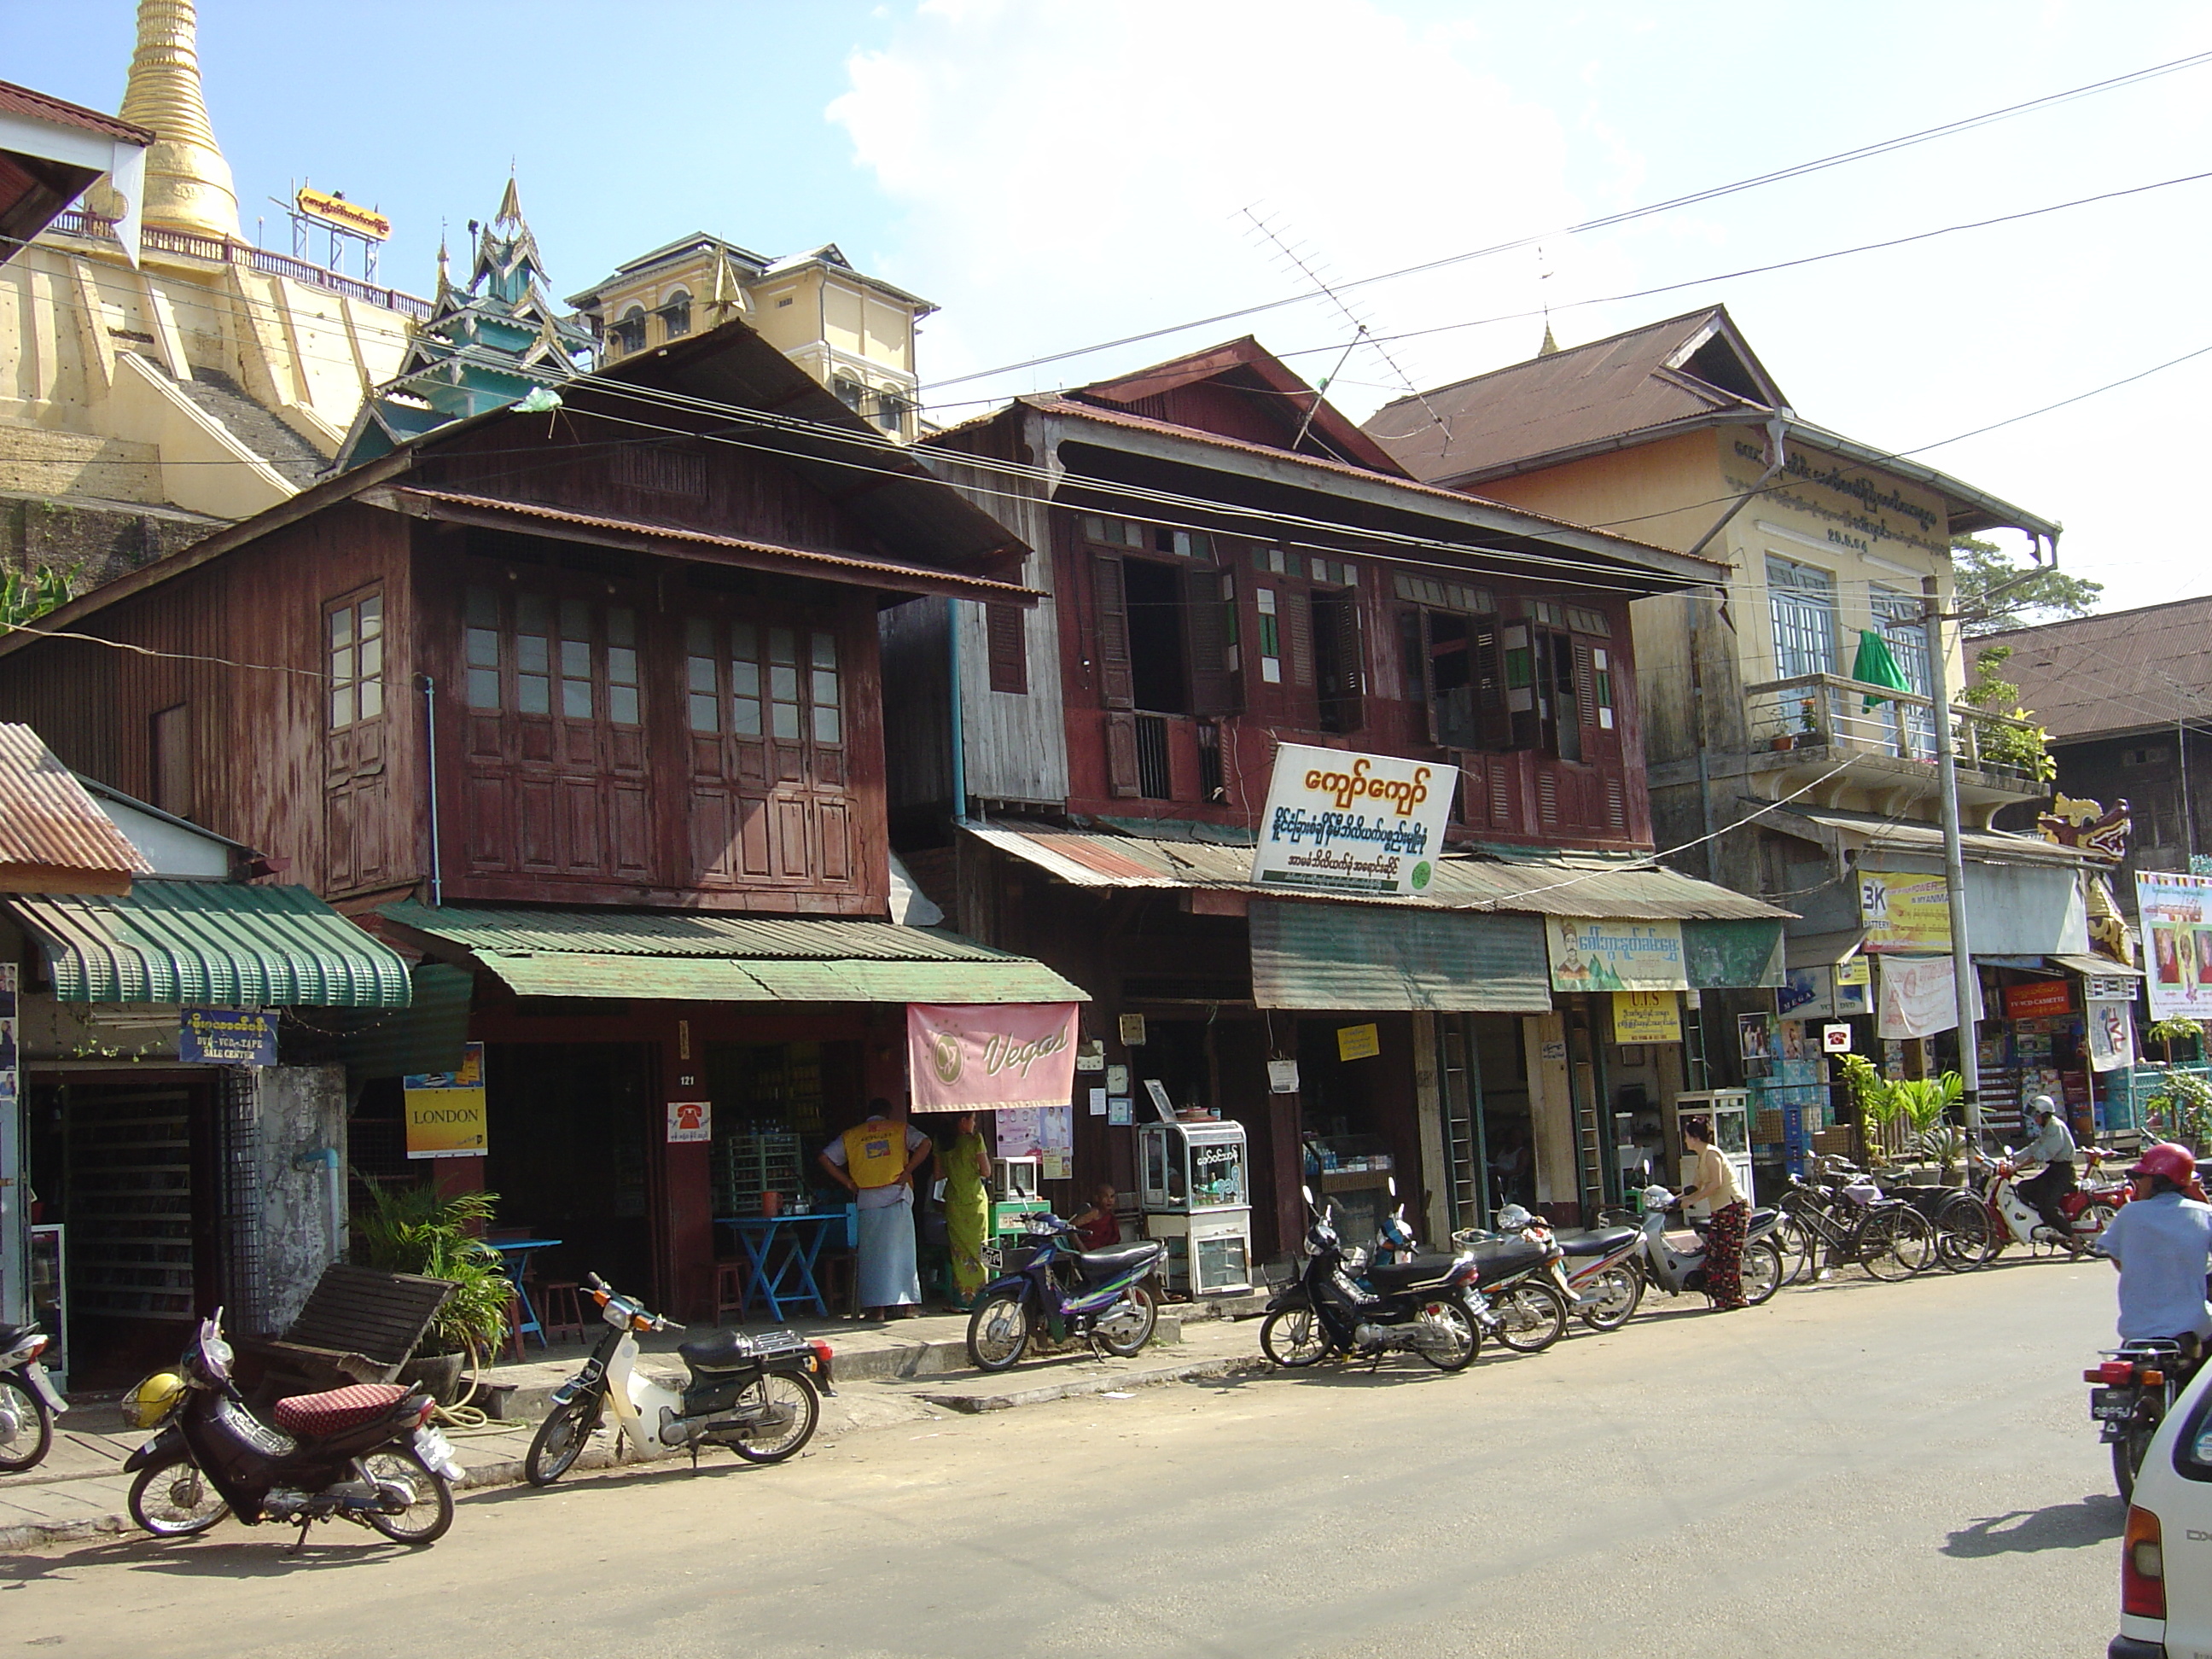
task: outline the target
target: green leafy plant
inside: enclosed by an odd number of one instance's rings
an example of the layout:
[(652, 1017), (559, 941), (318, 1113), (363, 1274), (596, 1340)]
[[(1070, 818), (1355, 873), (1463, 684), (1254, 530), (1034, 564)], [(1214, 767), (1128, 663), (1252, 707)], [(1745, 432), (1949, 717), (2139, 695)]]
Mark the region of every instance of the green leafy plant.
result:
[(1966, 1140), (1963, 1132), (1951, 1119), (1952, 1111), (1964, 1097), (1963, 1078), (1956, 1072), (1946, 1072), (1939, 1079), (1890, 1081), (1863, 1055), (1841, 1055), (1846, 1085), (1866, 1119), (1882, 1125), (1902, 1119), (1921, 1155), (1939, 1164), (1946, 1182), (1963, 1154)]
[(2170, 1067), (2161, 1072), (2143, 1102), (2152, 1124), (2163, 1139), (2184, 1141), (2199, 1152), (2212, 1145), (2212, 1080), (2183, 1070)]
[(2103, 585), (2054, 568), (2019, 563), (1996, 544), (1969, 537), (1956, 537), (1952, 542), (1956, 599), (1964, 631), (1970, 635), (2089, 614), (2101, 600)]
[(46, 568), (36, 571), (8, 570), (0, 574), (0, 631), (9, 631), (59, 607), (75, 596), (75, 585), (82, 566), (73, 566), (66, 569)]
[(506, 1313), (511, 1288), (501, 1254), (476, 1234), (494, 1219), (499, 1195), (478, 1191), (442, 1199), (430, 1185), (391, 1189), (365, 1182), (373, 1208), (355, 1218), (356, 1255), (361, 1265), (387, 1272), (416, 1274), (451, 1281), (457, 1286), (435, 1316), (421, 1347), (423, 1354), (494, 1351), (507, 1332)]
[(2174, 1062), (2173, 1046), (2178, 1042), (2196, 1044), (2198, 1054), (2202, 1054), (2205, 1034), (2203, 1024), (2197, 1020), (2185, 1017), (2173, 1017), (2155, 1022), (2146, 1028), (2145, 1037), (2163, 1046), (2166, 1063), (2170, 1066)]
[[(2045, 728), (2030, 724), (2027, 728), (1995, 720), (1974, 720), (1978, 754), (1983, 763), (2009, 768), (2039, 781), (2050, 782), (2056, 778), (2056, 761), (2049, 753), (2049, 736)], [(1998, 678), (2014, 648), (1994, 645), (1977, 653), (1973, 682), (1959, 692), (1960, 702), (1988, 714), (2008, 716), (2011, 720), (2031, 721), (2029, 712), (2020, 702), (2020, 686)]]

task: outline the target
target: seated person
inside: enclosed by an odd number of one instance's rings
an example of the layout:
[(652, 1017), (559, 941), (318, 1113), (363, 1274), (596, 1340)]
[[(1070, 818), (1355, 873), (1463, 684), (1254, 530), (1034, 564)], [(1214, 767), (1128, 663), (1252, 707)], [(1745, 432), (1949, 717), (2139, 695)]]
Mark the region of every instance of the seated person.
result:
[(1121, 1243), (1121, 1226), (1115, 1210), (1116, 1190), (1111, 1182), (1100, 1182), (1091, 1190), (1091, 1205), (1071, 1219), (1082, 1249), (1087, 1251), (1106, 1249)]

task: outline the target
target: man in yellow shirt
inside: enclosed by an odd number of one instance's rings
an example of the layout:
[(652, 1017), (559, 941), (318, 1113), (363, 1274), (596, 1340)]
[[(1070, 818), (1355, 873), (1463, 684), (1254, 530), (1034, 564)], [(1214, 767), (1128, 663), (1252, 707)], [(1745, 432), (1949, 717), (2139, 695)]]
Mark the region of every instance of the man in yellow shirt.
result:
[(921, 1302), (913, 1209), (915, 1174), (934, 1155), (930, 1139), (905, 1121), (903, 1110), (878, 1097), (870, 1102), (870, 1117), (830, 1144), (819, 1155), (820, 1165), (837, 1183), (855, 1194), (858, 1208), (857, 1275), (859, 1299), (872, 1318), (884, 1319), (890, 1309), (917, 1307)]

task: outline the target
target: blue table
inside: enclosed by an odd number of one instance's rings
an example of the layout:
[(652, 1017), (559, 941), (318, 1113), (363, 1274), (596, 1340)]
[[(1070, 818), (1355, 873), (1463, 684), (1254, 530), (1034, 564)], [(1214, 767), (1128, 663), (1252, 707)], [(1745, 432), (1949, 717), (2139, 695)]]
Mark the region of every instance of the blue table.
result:
[(502, 1257), (503, 1267), (515, 1291), (521, 1314), (514, 1334), (519, 1349), (525, 1334), (536, 1334), (542, 1348), (550, 1348), (536, 1310), (528, 1296), (525, 1281), (530, 1256), (535, 1250), (557, 1246), (563, 1241), (553, 1237), (504, 1241), (487, 1241)]
[[(765, 1217), (716, 1218), (715, 1224), (733, 1231), (748, 1264), (748, 1298), (764, 1303), (770, 1320), (784, 1320), (786, 1304), (809, 1306), (825, 1317), (830, 1311), (815, 1277), (814, 1268), (833, 1224), (842, 1227), (848, 1218), (842, 1209)], [(780, 1236), (784, 1250), (781, 1259), (775, 1259)]]

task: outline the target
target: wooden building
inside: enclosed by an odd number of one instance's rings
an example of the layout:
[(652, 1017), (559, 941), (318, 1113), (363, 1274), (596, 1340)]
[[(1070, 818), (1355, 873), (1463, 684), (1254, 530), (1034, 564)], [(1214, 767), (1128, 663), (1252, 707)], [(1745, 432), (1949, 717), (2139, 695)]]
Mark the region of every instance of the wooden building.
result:
[[(0, 643), (0, 709), (39, 724), (69, 765), (264, 852), (271, 865), (407, 951), (475, 976), (470, 1036), (488, 1045), (489, 1152), (441, 1170), (501, 1193), (506, 1217), (567, 1243), (558, 1269), (599, 1271), (687, 1314), (710, 1297), (715, 1177), (735, 1134), (797, 1133), (811, 1147), (902, 1086), (903, 1003), (1057, 1000), (1079, 994), (1037, 965), (892, 919), (878, 615), (927, 595), (1025, 609), (1019, 540), (923, 470), (738, 321), (540, 400), (450, 423), (63, 608), (45, 626), (76, 639), (12, 635)], [(353, 1164), (371, 1174), (404, 1175), (398, 1079), (369, 1080), (354, 1102)], [(664, 1132), (665, 1103), (712, 1100), (713, 1139)]]

